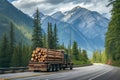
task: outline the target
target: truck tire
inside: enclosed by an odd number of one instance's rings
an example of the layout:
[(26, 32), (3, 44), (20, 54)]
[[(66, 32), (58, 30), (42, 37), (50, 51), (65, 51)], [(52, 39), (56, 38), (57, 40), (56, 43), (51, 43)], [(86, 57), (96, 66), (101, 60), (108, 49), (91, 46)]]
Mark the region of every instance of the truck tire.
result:
[(52, 72), (56, 71), (55, 70), (55, 65), (53, 63), (52, 68)]
[(59, 64), (59, 70), (63, 69), (62, 68), (61, 64)]
[(74, 68), (70, 67), (70, 71), (71, 70)]
[(48, 72), (52, 72), (52, 65), (49, 65), (47, 70)]
[(71, 63), (70, 65), (70, 70), (72, 70), (73, 69), (73, 65)]
[(57, 63), (55, 67), (56, 70), (54, 71), (59, 71), (59, 65)]

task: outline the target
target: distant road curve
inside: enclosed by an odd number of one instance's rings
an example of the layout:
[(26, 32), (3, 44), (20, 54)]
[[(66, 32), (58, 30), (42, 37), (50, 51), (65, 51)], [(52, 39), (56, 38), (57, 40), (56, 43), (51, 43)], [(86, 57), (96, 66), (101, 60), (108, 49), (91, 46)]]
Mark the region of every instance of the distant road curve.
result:
[(68, 70), (56, 72), (36, 72), (38, 73), (30, 72), (16, 73), (12, 74), (4, 74), (0, 75), (0, 78), (5, 78), (13, 80), (120, 80), (120, 68), (107, 65), (103, 64), (94, 64), (94, 65), (83, 67), (79, 67), (75, 68), (72, 70)]

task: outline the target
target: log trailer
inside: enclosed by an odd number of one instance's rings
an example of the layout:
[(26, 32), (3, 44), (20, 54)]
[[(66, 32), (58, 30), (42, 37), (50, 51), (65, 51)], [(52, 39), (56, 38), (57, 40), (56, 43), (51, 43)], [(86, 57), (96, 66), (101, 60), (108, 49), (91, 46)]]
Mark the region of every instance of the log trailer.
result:
[(58, 71), (62, 69), (64, 70), (66, 68), (70, 68), (71, 71), (73, 67), (73, 63), (71, 61), (69, 56), (67, 55), (69, 54), (65, 54), (64, 50), (55, 50), (44, 48), (37, 48), (33, 51), (31, 59), (29, 63), (29, 70), (31, 71), (35, 71), (33, 72), (38, 71), (46, 71), (50, 72), (54, 71)]

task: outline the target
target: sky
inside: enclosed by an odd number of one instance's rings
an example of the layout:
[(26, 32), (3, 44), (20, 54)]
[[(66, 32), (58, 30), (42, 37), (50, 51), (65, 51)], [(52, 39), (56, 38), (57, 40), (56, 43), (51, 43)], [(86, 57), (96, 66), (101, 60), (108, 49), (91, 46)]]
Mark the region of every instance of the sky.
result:
[(75, 7), (78, 6), (85, 8), (86, 8), (92, 11), (96, 11), (100, 13), (101, 14), (102, 14), (108, 18), (110, 18), (110, 15), (111, 7), (106, 7), (107, 4), (109, 4), (108, 0), (9, 0), (12, 4), (25, 13), (31, 16), (35, 11), (38, 7), (39, 11), (43, 13), (43, 14), (50, 15), (58, 11), (60, 11), (64, 12), (70, 10)]

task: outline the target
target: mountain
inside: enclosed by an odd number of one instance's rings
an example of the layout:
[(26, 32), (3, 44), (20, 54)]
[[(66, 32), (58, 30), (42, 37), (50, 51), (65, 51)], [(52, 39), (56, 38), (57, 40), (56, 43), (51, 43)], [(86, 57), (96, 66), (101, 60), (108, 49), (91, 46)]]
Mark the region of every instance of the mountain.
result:
[[(63, 43), (67, 46), (70, 42), (70, 33), (72, 33), (71, 39), (72, 37), (72, 42), (75, 41), (79, 42), (77, 43), (79, 44), (83, 47), (88, 49), (89, 47), (90, 49), (90, 45), (88, 43), (87, 39), (81, 32), (76, 29), (74, 28), (76, 27), (74, 27), (68, 23), (60, 21), (51, 17), (52, 16), (46, 16), (42, 18), (42, 27), (45, 32), (47, 32), (47, 26), (48, 24), (46, 23), (51, 22), (53, 24), (57, 24), (58, 33), (59, 41), (60, 44), (64, 44)], [(54, 25), (51, 27), (54, 28)], [(79, 43), (80, 41), (81, 43), (82, 44)]]
[(15, 36), (17, 40), (18, 41), (23, 40), (23, 42), (27, 42), (29, 44), (31, 36), (33, 21), (33, 19), (27, 15), (23, 13), (23, 12), (19, 10), (6, 0), (0, 0), (0, 39), (4, 33), (7, 33), (7, 35), (10, 29), (10, 22), (13, 22), (15, 26), (14, 25), (15, 32)]
[(45, 31), (47, 30), (47, 24), (48, 22), (52, 22), (54, 24), (56, 23), (57, 25), (59, 38), (60, 40), (58, 41), (62, 44), (63, 42), (66, 46), (67, 45), (70, 43), (70, 32), (71, 34), (71, 40), (74, 41), (74, 40), (77, 41), (80, 47), (86, 49), (90, 51), (97, 50), (95, 49), (102, 50), (104, 48), (104, 44), (105, 34), (107, 30), (107, 28), (109, 21), (107, 18), (97, 12), (88, 10), (88, 9), (83, 8), (79, 6), (76, 7), (71, 10), (67, 11), (63, 13), (60, 11), (57, 12), (49, 16), (46, 16), (42, 17), (42, 24), (43, 24), (42, 26)]
[(60, 11), (57, 12), (52, 15), (52, 17), (55, 19), (61, 20), (65, 15)]
[[(68, 11), (64, 12), (59, 11), (51, 15), (45, 15), (42, 13), (40, 13), (41, 20), (42, 26), (42, 30), (43, 28), (44, 32), (47, 32), (47, 28), (48, 22), (51, 22), (53, 24), (53, 28), (55, 23), (57, 24), (58, 33), (59, 41), (60, 44), (64, 44), (67, 47), (69, 43), (70, 45), (70, 38), (72, 42), (77, 40), (78, 46), (89, 51), (97, 50), (95, 49), (101, 50), (104, 48), (104, 44), (105, 34), (107, 30), (107, 25), (108, 27), (109, 20), (102, 15), (97, 12), (88, 10), (88, 9), (83, 8), (79, 6), (76, 7)], [(22, 41), (28, 44), (31, 44), (31, 42), (30, 40), (32, 36), (31, 36), (33, 28), (33, 21), (32, 17), (30, 17), (19, 10), (6, 0), (0, 0), (0, 39), (4, 33), (7, 33), (9, 37), (8, 31), (9, 33), (10, 27), (10, 22), (13, 22), (15, 26), (14, 25), (15, 32), (15, 36), (17, 41)], [(34, 14), (33, 15), (34, 17)]]

